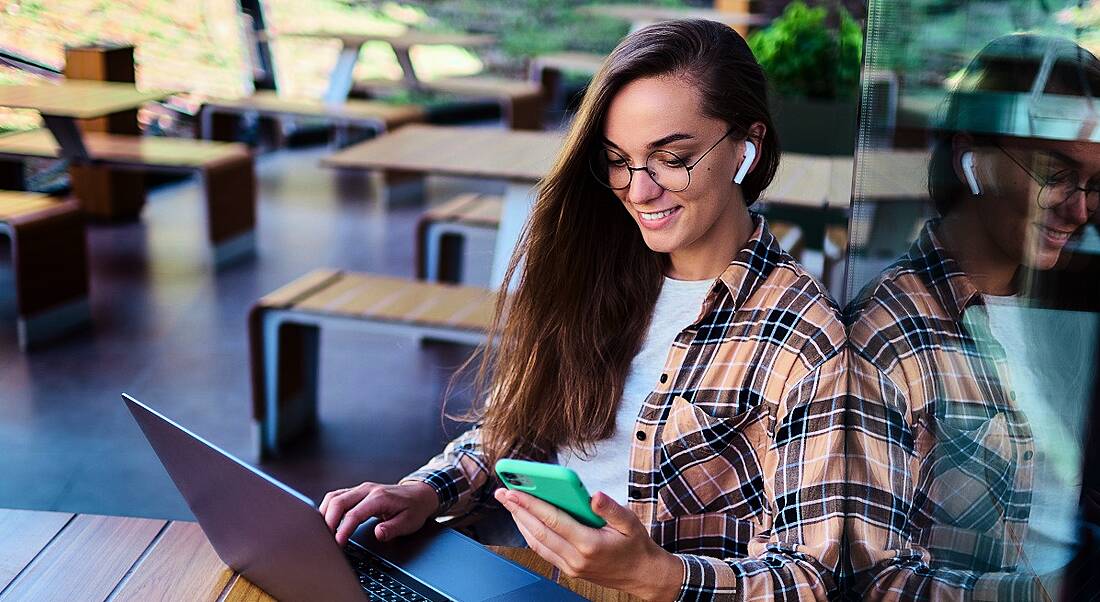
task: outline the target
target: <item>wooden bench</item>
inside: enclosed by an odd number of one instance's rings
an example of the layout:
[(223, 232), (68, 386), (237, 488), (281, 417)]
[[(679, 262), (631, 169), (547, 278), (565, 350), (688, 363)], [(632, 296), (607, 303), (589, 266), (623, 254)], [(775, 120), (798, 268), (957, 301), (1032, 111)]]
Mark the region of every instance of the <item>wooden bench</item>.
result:
[(475, 345), (483, 341), (492, 316), (496, 294), (484, 288), (457, 286), (320, 268), (258, 300), (249, 313), (250, 361), (253, 396), (253, 416), (259, 427), (260, 456), (274, 455), (289, 441), (316, 426), (320, 328), (332, 326)]
[[(92, 165), (134, 170), (196, 173), (202, 176), (206, 202), (208, 237), (214, 248), (215, 264), (221, 264), (253, 253), (255, 246), (254, 232), (257, 195), (253, 156), (246, 146), (239, 144), (172, 138), (130, 136), (86, 131), (83, 137)], [(60, 158), (59, 147), (53, 135), (45, 129), (39, 129), (0, 136), (0, 157), (21, 159), (27, 157)], [(95, 217), (98, 207), (84, 207), (85, 213)], [(74, 186), (74, 196), (81, 198), (81, 190)]]
[(8, 236), (11, 243), (19, 345), (24, 349), (59, 336), (84, 325), (91, 319), (88, 299), (89, 283), (84, 218), (77, 201), (59, 199), (36, 193), (0, 191), (0, 232)]
[(417, 227), (417, 257), (416, 266), (418, 278), (433, 281), (472, 283), (488, 286), (491, 276), (490, 271), (496, 236), (500, 223), (503, 201), (500, 196), (466, 192), (441, 205), (428, 210), (420, 216)]
[[(422, 91), (449, 94), (460, 97), (491, 100), (499, 104), (503, 113), (504, 121), (511, 129), (524, 130), (543, 130), (543, 112), (547, 101), (545, 89), (539, 82), (478, 75), (427, 80), (415, 80), (415, 89)], [(364, 90), (369, 94), (408, 88), (411, 84), (402, 80), (386, 80), (372, 79), (357, 82), (357, 89)]]
[(398, 105), (376, 101), (350, 99), (341, 103), (327, 103), (321, 100), (299, 99), (280, 97), (275, 91), (259, 90), (251, 95), (236, 99), (209, 99), (200, 106), (200, 136), (205, 139), (229, 140), (231, 136), (226, 133), (233, 128), (229, 124), (216, 121), (218, 115), (255, 115), (275, 118), (288, 117), (313, 118), (323, 119), (337, 126), (337, 145), (342, 146), (346, 143), (348, 130), (354, 128), (366, 129), (377, 135), (404, 125), (426, 120), (424, 108), (413, 105)]
[(488, 76), (469, 76), (467, 77), (445, 78), (422, 82), (423, 87), (427, 90), (475, 98), (496, 99), (501, 105), (505, 121), (511, 129), (524, 130), (543, 130), (543, 113), (546, 102), (546, 94), (540, 82), (535, 82)]

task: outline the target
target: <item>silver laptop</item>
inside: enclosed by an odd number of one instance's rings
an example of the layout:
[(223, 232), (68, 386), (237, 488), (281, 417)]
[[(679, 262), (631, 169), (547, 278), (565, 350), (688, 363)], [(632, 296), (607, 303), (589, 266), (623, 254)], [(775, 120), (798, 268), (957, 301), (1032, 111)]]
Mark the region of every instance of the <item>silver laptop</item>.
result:
[(381, 544), (373, 536), (373, 519), (358, 528), (345, 549), (340, 549), (312, 500), (216, 447), (129, 395), (122, 395), (125, 402), (222, 561), (283, 602), (308, 601), (416, 600), (501, 601), (584, 600), (578, 595), (521, 566), (499, 556), (456, 531), (432, 523), (414, 535)]

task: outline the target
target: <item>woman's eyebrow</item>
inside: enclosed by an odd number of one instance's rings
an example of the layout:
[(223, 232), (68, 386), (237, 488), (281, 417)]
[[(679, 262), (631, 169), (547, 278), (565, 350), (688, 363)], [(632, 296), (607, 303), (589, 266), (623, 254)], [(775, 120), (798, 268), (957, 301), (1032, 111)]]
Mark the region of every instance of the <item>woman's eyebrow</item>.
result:
[[(684, 140), (694, 140), (695, 136), (685, 133), (674, 133), (663, 137), (648, 144), (647, 147), (651, 150), (661, 147), (673, 142)], [(603, 143), (607, 146), (611, 147), (617, 150), (623, 150), (619, 146), (607, 138), (603, 138)]]
[(1082, 165), (1082, 163), (1063, 153), (1053, 150), (1044, 150), (1042, 152), (1051, 158), (1061, 163), (1067, 167), (1075, 169), (1079, 169)]

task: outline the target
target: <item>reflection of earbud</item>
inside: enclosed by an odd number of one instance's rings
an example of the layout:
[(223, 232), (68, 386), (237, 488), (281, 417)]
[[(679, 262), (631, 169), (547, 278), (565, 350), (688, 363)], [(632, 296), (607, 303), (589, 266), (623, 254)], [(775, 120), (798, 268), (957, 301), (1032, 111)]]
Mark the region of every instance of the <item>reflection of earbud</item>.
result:
[(742, 161), (733, 179), (733, 183), (740, 185), (747, 174), (756, 156), (757, 150), (755, 144), (750, 140), (745, 140), (745, 153)]
[(972, 151), (967, 151), (962, 154), (960, 159), (962, 171), (972, 194), (976, 196), (981, 195), (982, 191), (974, 169), (974, 155)]

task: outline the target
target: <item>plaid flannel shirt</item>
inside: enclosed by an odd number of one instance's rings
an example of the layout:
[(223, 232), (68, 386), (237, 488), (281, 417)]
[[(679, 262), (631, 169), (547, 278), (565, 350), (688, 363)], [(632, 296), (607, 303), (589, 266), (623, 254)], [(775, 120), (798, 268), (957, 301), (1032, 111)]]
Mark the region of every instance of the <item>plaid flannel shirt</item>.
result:
[[(685, 577), (679, 599), (777, 600), (824, 599), (837, 591), (833, 574), (838, 564), (844, 519), (844, 403), (846, 392), (845, 333), (838, 310), (821, 286), (781, 249), (762, 218), (757, 215), (755, 232), (708, 293), (696, 321), (679, 333), (670, 351), (660, 380), (645, 401), (637, 419), (630, 459), (628, 505), (660, 546), (682, 559)], [(487, 502), (500, 484), (483, 460), (477, 426), (448, 445), (444, 452), (406, 479), (426, 482), (437, 491), (443, 513), (460, 516)], [(528, 458), (547, 461), (552, 455), (534, 452)]]
[(850, 326), (850, 424), (848, 452), (851, 505), (847, 529), (853, 594), (875, 600), (1028, 600), (1037, 597), (1037, 579), (1017, 569), (1030, 511), (1033, 443), (1026, 416), (1015, 407), (1003, 350), (989, 335), (988, 320), (981, 294), (955, 261), (946, 256), (934, 233), (937, 222), (931, 221), (908, 252), (863, 291), (845, 312)]

